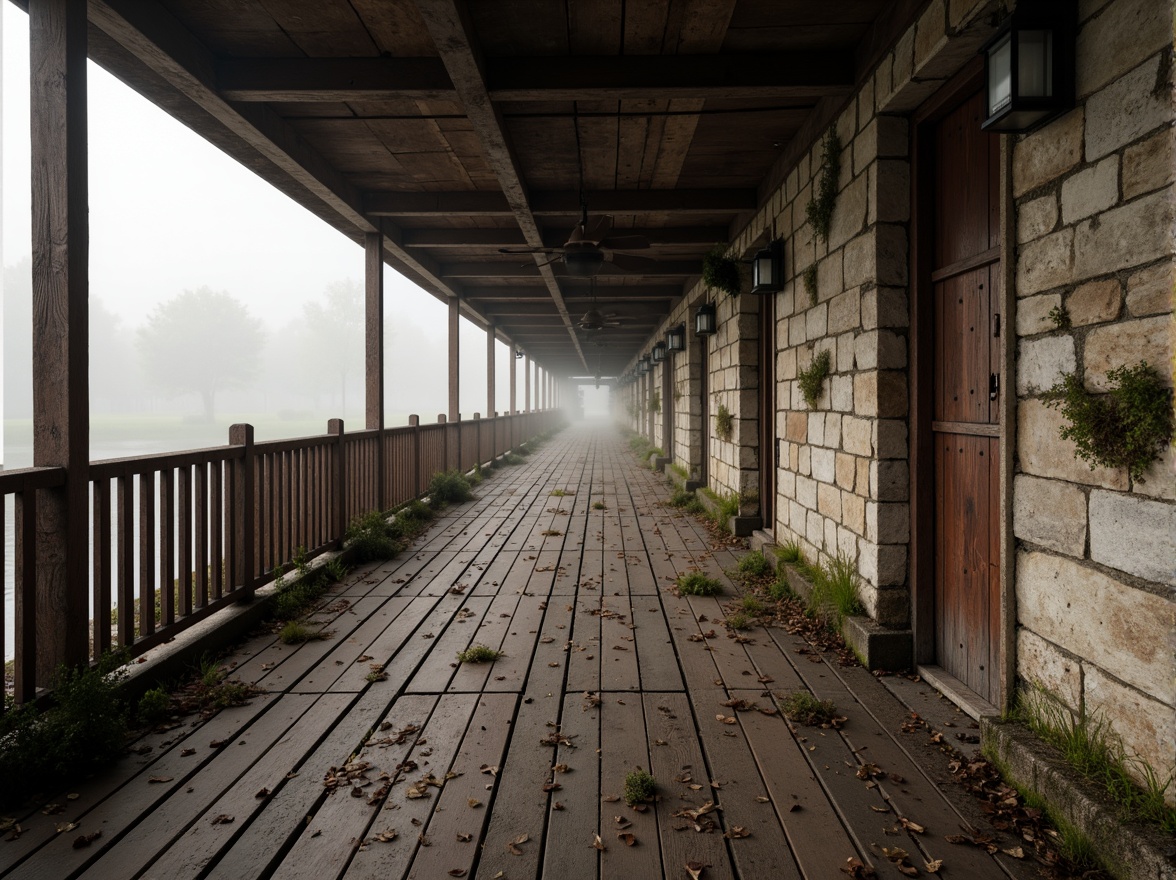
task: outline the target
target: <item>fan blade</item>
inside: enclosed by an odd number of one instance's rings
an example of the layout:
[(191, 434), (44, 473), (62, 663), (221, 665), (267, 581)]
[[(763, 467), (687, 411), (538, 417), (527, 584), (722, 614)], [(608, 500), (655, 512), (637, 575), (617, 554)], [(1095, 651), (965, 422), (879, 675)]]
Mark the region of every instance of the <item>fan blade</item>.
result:
[(648, 239), (643, 236), (635, 235), (628, 236), (611, 236), (606, 238), (599, 242), (599, 246), (603, 249), (620, 250), (631, 250), (646, 249), (650, 247)]
[(638, 271), (649, 268), (657, 262), (653, 258), (612, 252), (605, 252), (605, 259), (613, 264), (619, 269), (631, 271)]
[[(537, 264), (537, 268), (542, 268), (553, 264), (559, 262), (563, 259), (563, 254), (556, 254), (553, 258), (544, 262)], [(525, 266), (528, 266), (532, 264), (522, 264)]]
[(539, 247), (528, 247), (526, 248), (499, 248), (498, 252), (504, 254), (522, 255), (537, 254), (563, 254), (563, 248)]
[(578, 226), (576, 231), (580, 234), (579, 240), (591, 242), (598, 245), (608, 234), (612, 226), (612, 217), (608, 215), (599, 215), (590, 220), (586, 227)]

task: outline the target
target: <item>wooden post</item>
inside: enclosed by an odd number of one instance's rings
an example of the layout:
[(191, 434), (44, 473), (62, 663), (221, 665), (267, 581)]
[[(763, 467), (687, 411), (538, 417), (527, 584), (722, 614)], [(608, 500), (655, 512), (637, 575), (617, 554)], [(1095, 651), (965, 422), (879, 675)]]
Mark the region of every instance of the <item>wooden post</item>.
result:
[(459, 397), (459, 371), (460, 352), (459, 337), (460, 315), (460, 301), (455, 297), (451, 297), (448, 301), (449, 310), (448, 335), (449, 363), (449, 408), (448, 417), (451, 422), (458, 421), (460, 408)]
[(509, 413), (512, 415), (517, 414), (517, 370), (516, 365), (518, 358), (516, 357), (514, 348), (512, 345), (509, 355)]
[(413, 428), (413, 497), (418, 497), (421, 493), (422, 489), (420, 469), (421, 469), (421, 447), (420, 422), (419, 415), (415, 414), (409, 414), (409, 426)]
[(229, 445), (244, 446), (244, 456), (237, 462), (234, 482), (235, 534), (235, 576), (229, 588), (240, 588), (240, 601), (252, 601), (257, 571), (255, 518), (254, 461), (254, 426), (247, 424), (235, 424), (230, 427)]
[(89, 578), (87, 545), (89, 504), (88, 249), (87, 91), (87, 4), (68, 0), (31, 0), (29, 7), (30, 48), (32, 253), (32, 304), (33, 465), (66, 468), (65, 486), (42, 491), (37, 502), (36, 595), (37, 685), (50, 686), (59, 665), (80, 666), (88, 659)]
[(487, 329), (487, 402), (486, 413), (492, 417), (496, 410), (495, 394), (496, 390), (495, 363), (496, 341), (495, 328), (492, 323)]
[(529, 413), (531, 410), (531, 360), (529, 355), (526, 355), (524, 359), (525, 378), (524, 383), (524, 412)]
[(347, 476), (344, 420), (335, 418), (329, 420), (327, 433), (335, 436), (333, 478), (336, 497), (336, 515), (337, 529), (336, 546), (341, 550), (347, 527)]
[(383, 272), (382, 246), (383, 237), (380, 232), (365, 234), (365, 328), (366, 374), (365, 391), (366, 429), (378, 431), (376, 465), (377, 492), (376, 497), (378, 510), (383, 511), (386, 506), (386, 475), (388, 471), (385, 460), (384, 421)]

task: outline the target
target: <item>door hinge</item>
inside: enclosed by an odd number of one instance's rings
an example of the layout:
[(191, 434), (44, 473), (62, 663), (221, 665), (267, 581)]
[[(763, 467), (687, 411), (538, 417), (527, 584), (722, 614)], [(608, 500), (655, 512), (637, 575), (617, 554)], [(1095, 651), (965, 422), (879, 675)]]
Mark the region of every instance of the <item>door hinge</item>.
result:
[(989, 400), (995, 400), (999, 397), (1000, 377), (1000, 373), (990, 373)]
[(994, 313), (993, 320), (993, 334), (994, 338), (999, 338), (1001, 331), (1001, 318), (1000, 313)]
[(781, 455), (780, 446), (780, 441), (778, 438), (775, 443), (775, 466), (778, 470), (780, 466)]

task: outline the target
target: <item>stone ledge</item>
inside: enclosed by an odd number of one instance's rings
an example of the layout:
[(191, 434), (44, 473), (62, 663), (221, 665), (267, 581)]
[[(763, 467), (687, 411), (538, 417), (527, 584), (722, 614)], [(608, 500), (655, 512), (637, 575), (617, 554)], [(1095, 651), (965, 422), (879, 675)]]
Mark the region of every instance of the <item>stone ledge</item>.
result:
[(703, 486), (702, 481), (687, 478), (678, 473), (673, 467), (667, 467), (664, 471), (669, 482), (676, 488), (682, 491), (689, 492), (694, 492)]
[(655, 472), (663, 472), (669, 461), (667, 457), (652, 452), (647, 460), (651, 470)]
[(987, 718), (981, 720), (981, 737), (985, 754), (993, 758), (1005, 775), (1025, 789), (1032, 790), (1044, 798), (1053, 814), (1067, 821), (1087, 837), (1098, 855), (1113, 875), (1121, 880), (1148, 878), (1152, 880), (1176, 880), (1176, 849), (1171, 840), (1158, 831), (1123, 822), (1115, 807), (1095, 785), (1079, 776), (1076, 771), (1063, 761), (1057, 751), (1042, 741), (1026, 728), (1018, 724)]
[[(729, 531), (736, 537), (749, 537), (762, 526), (762, 519), (758, 516), (736, 516), (728, 517), (727, 526)], [(718, 512), (718, 502), (710, 492), (702, 491), (695, 495), (704, 508), (713, 516)]]

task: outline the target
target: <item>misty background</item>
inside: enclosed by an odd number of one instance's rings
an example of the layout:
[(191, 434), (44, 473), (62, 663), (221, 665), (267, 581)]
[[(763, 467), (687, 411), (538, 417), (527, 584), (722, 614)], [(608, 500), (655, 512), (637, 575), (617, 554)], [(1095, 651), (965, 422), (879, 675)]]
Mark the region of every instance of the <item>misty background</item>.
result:
[[(232, 422), (250, 421), (259, 440), (324, 433), (328, 418), (341, 417), (350, 431), (363, 428), (363, 250), (358, 246), (91, 62), (89, 67), (90, 335), (91, 459), (97, 459), (225, 444)], [(31, 257), (27, 14), (0, 0), (0, 152), (2, 156), (0, 258), (3, 268), (3, 467), (31, 465)], [(405, 425), (411, 412), (430, 422), (447, 409), (447, 310), (444, 304), (385, 266), (386, 425)], [(465, 419), (486, 411), (486, 332), (461, 319), (460, 409)], [(496, 409), (509, 409), (509, 349), (496, 342)], [(524, 408), (522, 363), (518, 371), (518, 408)]]

